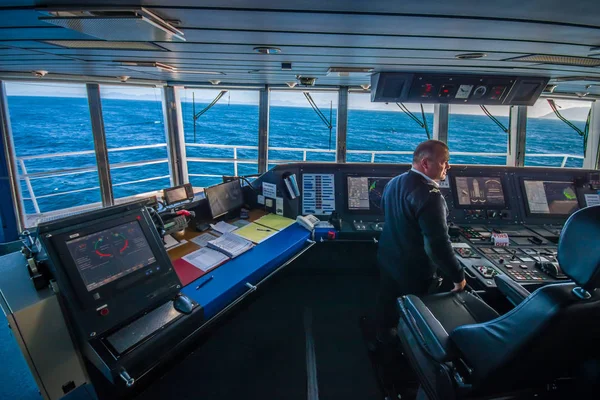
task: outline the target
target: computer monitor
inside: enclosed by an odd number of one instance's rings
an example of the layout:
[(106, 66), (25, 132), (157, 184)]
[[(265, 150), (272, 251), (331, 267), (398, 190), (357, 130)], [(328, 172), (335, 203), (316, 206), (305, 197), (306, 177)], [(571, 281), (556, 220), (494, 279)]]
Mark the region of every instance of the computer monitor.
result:
[(529, 214), (536, 214), (562, 216), (567, 216), (577, 210), (579, 206), (574, 182), (560, 181), (523, 180), (527, 207)]
[(170, 205), (184, 201), (193, 199), (194, 195), (192, 186), (190, 183), (178, 186), (169, 188), (163, 190), (163, 197), (166, 205)]
[(92, 291), (148, 266), (157, 261), (137, 219), (123, 224), (69, 240), (66, 245), (88, 292)]
[(384, 189), (387, 184), (394, 177), (375, 177), (353, 176), (347, 176), (347, 199), (348, 197), (347, 207), (348, 211), (353, 211), (371, 213), (382, 214), (381, 201)]
[(457, 203), (459, 207), (504, 208), (506, 204), (504, 190), (502, 181), (500, 177), (495, 177), (489, 176), (485, 177), (481, 176), (455, 176), (455, 184)]
[(209, 187), (205, 189), (205, 193), (209, 206), (211, 212), (212, 218), (216, 218), (236, 209), (241, 207), (244, 203), (243, 195), (240, 180), (240, 179)]

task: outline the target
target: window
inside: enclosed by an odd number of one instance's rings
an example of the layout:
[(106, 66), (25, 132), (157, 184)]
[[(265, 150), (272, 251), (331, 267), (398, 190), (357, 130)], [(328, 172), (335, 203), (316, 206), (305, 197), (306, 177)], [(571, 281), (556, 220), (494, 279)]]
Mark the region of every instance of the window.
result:
[[(347, 162), (354, 162), (408, 163), (412, 162), (412, 153), (418, 144), (427, 139), (426, 131), (407, 115), (395, 103), (370, 103), (370, 93), (356, 93), (350, 92), (348, 100)], [(429, 130), (432, 135), (433, 122), (432, 105), (423, 105)], [(419, 104), (407, 104), (408, 109), (418, 118), (422, 121), (421, 109)]]
[[(554, 113), (546, 98), (540, 98), (534, 106), (528, 108), (525, 166), (571, 167), (580, 169), (583, 165), (584, 145), (583, 137), (576, 131), (558, 118)], [(558, 99), (554, 101), (561, 115), (582, 131), (585, 129), (586, 121), (592, 103), (588, 101), (564, 100)]]
[[(99, 205), (101, 198), (100, 194), (94, 147), (85, 84), (67, 84), (16, 82), (7, 82), (6, 87), (21, 190), (26, 215), (45, 213), (78, 206)], [(36, 223), (28, 218), (26, 225), (31, 226)]]
[(123, 86), (109, 86), (101, 85), (100, 90), (102, 101), (102, 108), (113, 189), (114, 199), (131, 196), (136, 194), (153, 192), (172, 186), (169, 173), (167, 144), (162, 106), (161, 88), (154, 88)]
[[(451, 154), (451, 163), (460, 164), (479, 164), (506, 165), (506, 156), (508, 149), (508, 134), (489, 117), (484, 112), (480, 106), (462, 105), (450, 105), (449, 110), (448, 143)], [(486, 108), (505, 128), (509, 129), (509, 106), (486, 106)], [(459, 153), (477, 153), (464, 155)]]
[[(188, 164), (189, 179), (194, 187), (205, 187), (222, 182), (222, 175), (243, 175), (256, 174), (258, 170), (258, 110), (259, 92), (236, 90), (223, 91), (206, 89), (185, 89), (180, 94), (185, 136), (186, 153)], [(207, 106), (219, 97), (215, 105), (207, 110)]]
[[(289, 162), (310, 161), (336, 162), (336, 142), (337, 92), (329, 91), (306, 91), (309, 95), (308, 99), (302, 91), (292, 90), (272, 90), (270, 94), (269, 132), (268, 157), (270, 163), (269, 168), (276, 164)], [(311, 99), (319, 112), (311, 107)]]

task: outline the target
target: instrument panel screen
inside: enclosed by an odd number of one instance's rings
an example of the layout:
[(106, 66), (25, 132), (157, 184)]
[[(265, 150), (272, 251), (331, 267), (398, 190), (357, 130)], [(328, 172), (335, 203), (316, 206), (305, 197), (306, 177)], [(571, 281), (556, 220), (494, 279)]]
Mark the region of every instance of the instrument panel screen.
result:
[(574, 182), (549, 181), (545, 181), (523, 180), (529, 213), (536, 214), (561, 215), (569, 215), (578, 209), (578, 203)]
[(372, 212), (383, 213), (381, 206), (381, 201), (385, 187), (392, 177), (356, 177), (348, 176), (348, 210), (353, 211), (368, 211)]
[(459, 205), (464, 206), (497, 207), (505, 207), (505, 197), (502, 182), (499, 177), (465, 177), (457, 176), (455, 179), (458, 202)]
[(71, 240), (66, 242), (67, 247), (88, 292), (92, 291), (98, 288), (154, 263), (156, 260), (138, 221), (133, 221)]

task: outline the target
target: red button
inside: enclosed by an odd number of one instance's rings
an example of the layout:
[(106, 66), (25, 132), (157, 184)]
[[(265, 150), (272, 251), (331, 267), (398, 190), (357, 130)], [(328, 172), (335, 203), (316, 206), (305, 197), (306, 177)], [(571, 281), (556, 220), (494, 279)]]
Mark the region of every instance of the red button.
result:
[(328, 239), (331, 240), (335, 239), (336, 237), (336, 233), (333, 231), (328, 231)]
[(99, 312), (99, 314), (102, 316), (107, 316), (109, 313), (109, 309), (106, 307), (102, 309)]

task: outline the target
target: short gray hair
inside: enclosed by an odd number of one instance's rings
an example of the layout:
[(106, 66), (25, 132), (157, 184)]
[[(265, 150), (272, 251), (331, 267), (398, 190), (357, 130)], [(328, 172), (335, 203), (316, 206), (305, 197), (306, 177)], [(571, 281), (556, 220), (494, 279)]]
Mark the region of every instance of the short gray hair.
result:
[(419, 144), (415, 150), (413, 154), (413, 163), (419, 163), (422, 159), (427, 158), (433, 158), (436, 154), (436, 149), (438, 146), (441, 147), (447, 151), (449, 151), (447, 144), (441, 141), (437, 140), (428, 140)]

